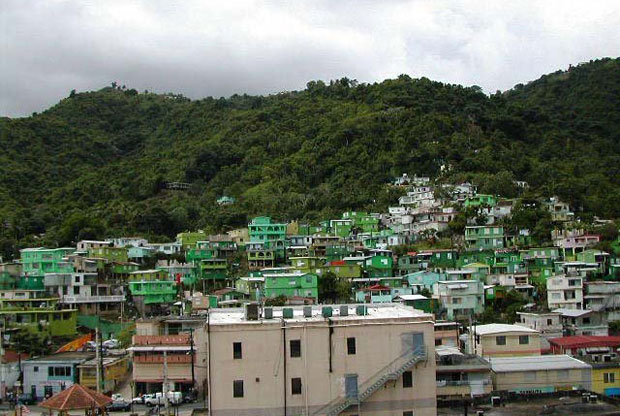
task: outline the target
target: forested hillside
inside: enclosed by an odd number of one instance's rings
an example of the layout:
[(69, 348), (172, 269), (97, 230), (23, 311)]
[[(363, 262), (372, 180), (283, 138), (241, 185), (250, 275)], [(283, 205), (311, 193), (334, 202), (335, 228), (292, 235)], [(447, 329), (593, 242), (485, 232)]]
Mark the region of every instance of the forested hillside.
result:
[[(517, 195), (513, 180), (528, 181), (532, 195), (557, 195), (573, 204), (579, 215), (620, 218), (620, 59), (603, 59), (547, 75), (534, 82), (488, 97), (476, 87), (464, 87), (404, 76), (371, 85), (343, 79), (328, 83), (310, 81), (305, 90), (268, 96), (233, 96), (229, 98), (193, 100), (171, 94), (163, 95), (110, 86), (95, 92), (75, 93), (42, 113), (19, 119), (0, 119), (0, 216), (2, 227), (0, 255), (9, 256), (18, 247), (28, 245), (63, 245), (80, 238), (99, 238), (122, 234), (142, 234), (154, 240), (172, 237), (180, 230), (200, 228), (223, 230), (245, 224), (252, 214), (267, 214), (284, 219), (316, 220), (350, 209), (379, 210), (394, 202), (397, 194), (383, 185), (403, 173), (434, 176), (443, 181), (473, 180), (480, 191), (508, 196)], [(163, 184), (174, 180), (192, 183), (188, 191), (165, 190)], [(224, 194), (237, 198), (236, 204), (220, 207), (214, 201)]]

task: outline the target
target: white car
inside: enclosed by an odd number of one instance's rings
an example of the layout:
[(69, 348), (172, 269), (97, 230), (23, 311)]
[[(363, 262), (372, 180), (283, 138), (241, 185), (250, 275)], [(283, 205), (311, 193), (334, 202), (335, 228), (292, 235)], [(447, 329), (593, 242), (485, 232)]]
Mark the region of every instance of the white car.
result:
[(120, 344), (118, 340), (116, 339), (111, 339), (104, 341), (102, 344), (103, 347), (109, 349), (114, 349), (119, 348)]

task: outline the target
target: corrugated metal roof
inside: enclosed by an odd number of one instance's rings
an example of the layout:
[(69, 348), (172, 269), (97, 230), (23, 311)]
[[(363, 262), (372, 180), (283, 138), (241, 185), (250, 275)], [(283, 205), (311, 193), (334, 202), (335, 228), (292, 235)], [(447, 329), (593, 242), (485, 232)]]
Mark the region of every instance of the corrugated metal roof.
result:
[(552, 338), (548, 340), (550, 344), (570, 348), (586, 348), (593, 347), (616, 346), (620, 346), (620, 336), (587, 336), (581, 335), (579, 336), (572, 336), (556, 338)]
[(547, 355), (545, 356), (532, 356), (514, 357), (490, 358), (491, 367), (493, 372), (512, 372), (535, 371), (562, 370), (565, 369), (586, 369), (592, 367), (588, 364), (566, 355)]
[(493, 323), (494, 324), (480, 325), (475, 327), (475, 333), (478, 335), (487, 335), (503, 333), (510, 332), (518, 332), (539, 333), (539, 331), (526, 327), (518, 325), (503, 324)]

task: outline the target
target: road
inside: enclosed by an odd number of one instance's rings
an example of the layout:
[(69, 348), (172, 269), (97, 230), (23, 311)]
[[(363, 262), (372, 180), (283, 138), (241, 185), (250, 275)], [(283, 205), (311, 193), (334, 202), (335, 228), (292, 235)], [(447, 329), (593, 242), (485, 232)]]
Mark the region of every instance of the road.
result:
[[(198, 402), (180, 405), (177, 409), (173, 406), (169, 407), (170, 415), (174, 414), (180, 416), (190, 416), (194, 409), (204, 408), (204, 402), (198, 400)], [(23, 416), (35, 416), (49, 415), (49, 410), (38, 406), (39, 405), (27, 405), (27, 409), (31, 412), (27, 415), (24, 412)], [(141, 416), (148, 414), (149, 410), (153, 411), (153, 409), (143, 405), (134, 405), (133, 412)], [(15, 410), (9, 409), (9, 405), (2, 404), (0, 407), (0, 416), (5, 416), (3, 415), (11, 416)], [(111, 412), (110, 415), (119, 416), (129, 416), (132, 412)], [(68, 413), (73, 416), (84, 416), (84, 410), (77, 410)], [(160, 414), (163, 416), (165, 412), (163, 405), (160, 410)]]

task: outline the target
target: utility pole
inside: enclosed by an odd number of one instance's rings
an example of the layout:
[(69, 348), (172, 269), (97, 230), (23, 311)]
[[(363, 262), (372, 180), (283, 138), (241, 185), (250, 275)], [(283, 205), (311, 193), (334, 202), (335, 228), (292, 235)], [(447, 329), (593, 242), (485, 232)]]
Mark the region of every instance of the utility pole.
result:
[(191, 366), (192, 386), (192, 394), (194, 393), (195, 389), (195, 374), (194, 353), (195, 355), (194, 347), (193, 332), (193, 328), (190, 328), (190, 346)]
[(100, 353), (99, 344), (99, 329), (98, 326), (95, 330), (95, 334), (96, 354), (96, 391), (101, 394), (101, 388), (100, 379), (101, 375), (99, 363), (100, 363), (99, 357)]
[[(0, 399), (4, 400), (5, 398), (6, 387), (5, 382), (5, 368), (3, 365), (1, 369), (0, 367)], [(2, 329), (0, 326), (0, 363), (4, 361), (4, 357), (3, 336)]]
[(169, 412), (168, 407), (168, 398), (167, 394), (168, 390), (168, 368), (167, 355), (167, 351), (164, 350), (163, 353), (164, 362), (163, 365), (163, 380), (162, 393), (164, 397), (164, 401), (166, 413), (166, 416), (168, 416)]

